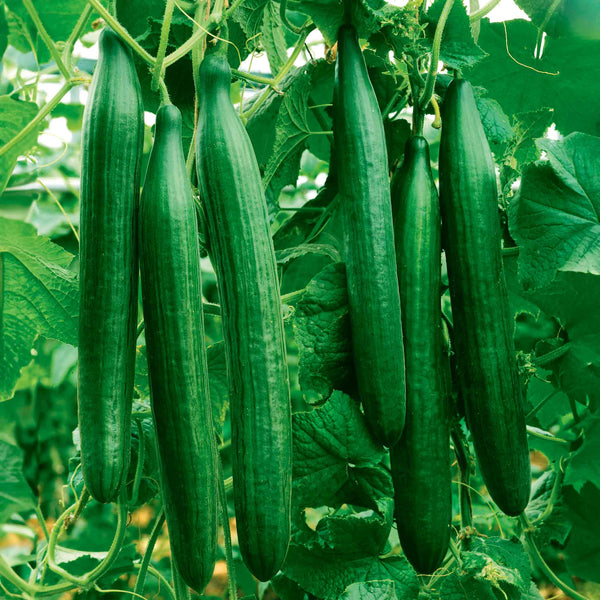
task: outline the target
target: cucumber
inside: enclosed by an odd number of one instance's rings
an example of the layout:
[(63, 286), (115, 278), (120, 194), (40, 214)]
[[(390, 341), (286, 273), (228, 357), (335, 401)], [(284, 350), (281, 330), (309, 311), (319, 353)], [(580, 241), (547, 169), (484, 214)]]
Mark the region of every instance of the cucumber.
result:
[(234, 500), (239, 544), (243, 559), (250, 570), (259, 580), (266, 581), (278, 571), (286, 556), (290, 534), (292, 452), (290, 395), (281, 302), (274, 250), (269, 228), (266, 203), (257, 162), (249, 137), (232, 104), (230, 97), (231, 74), (226, 56), (218, 50), (204, 58), (199, 72), (202, 94), (199, 100), (197, 140), (197, 167), (200, 192), (206, 211), (211, 256), (217, 276), (221, 305), (229, 380), (233, 451)]
[(139, 241), (142, 293), (152, 407), (160, 460), (161, 485), (172, 552), (179, 573), (187, 584), (201, 594), (213, 574), (217, 545), (217, 454), (208, 385), (208, 372), (204, 334), (200, 261), (196, 212), (182, 147), (180, 111), (174, 105), (165, 105), (158, 110), (155, 129), (155, 138), (147, 169), (140, 205)]
[(496, 173), (491, 153), (481, 122), (471, 86), (466, 80), (453, 80), (446, 93), (443, 111), (443, 126), (440, 150), (440, 195), (443, 244), (446, 252), (454, 328), (453, 335), (461, 393), (464, 399), (467, 421), (472, 437), (481, 473), (491, 496), (502, 511), (511, 516), (518, 516), (527, 505), (530, 491), (530, 466), (521, 387), (518, 376), (513, 338), (514, 322), (510, 313), (501, 253), (501, 233), (497, 199)]
[(401, 439), (390, 451), (391, 469), (394, 486), (395, 512), (400, 541), (405, 554), (418, 573), (432, 573), (439, 567), (448, 549), (452, 511), (449, 415), (447, 399), (442, 380), (442, 343), (440, 301), (441, 273), (441, 243), (439, 199), (430, 167), (429, 146), (424, 137), (414, 136), (407, 140), (403, 164), (392, 181), (392, 201), (398, 273), (402, 310), (406, 372), (406, 394), (407, 410), (405, 427)]
[(397, 442), (403, 430), (405, 417), (405, 387), (401, 311), (395, 255), (386, 144), (381, 114), (368, 74), (355, 29), (350, 25), (341, 25), (338, 34), (338, 47), (334, 88), (334, 143), (344, 235), (344, 257), (346, 265), (354, 359), (359, 393), (370, 430), (383, 445), (391, 446)]
[(138, 274), (136, 230), (144, 124), (141, 92), (130, 50), (111, 29), (103, 29), (99, 42), (99, 58), (93, 77), (83, 119), (81, 183), (80, 234), (80, 307), (79, 328), (78, 409), (83, 477), (90, 494), (101, 503), (116, 499), (128, 471), (136, 337)]

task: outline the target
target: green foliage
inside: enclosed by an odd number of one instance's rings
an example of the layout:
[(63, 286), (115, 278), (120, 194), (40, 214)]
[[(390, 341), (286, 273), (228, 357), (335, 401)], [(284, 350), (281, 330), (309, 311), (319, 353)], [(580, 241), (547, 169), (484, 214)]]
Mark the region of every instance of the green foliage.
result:
[(484, 87), (509, 115), (547, 108), (553, 109), (555, 126), (564, 136), (576, 130), (600, 136), (600, 121), (597, 115), (597, 99), (600, 92), (600, 83), (595, 74), (595, 57), (600, 50), (600, 41), (588, 40), (577, 37), (546, 40), (541, 58), (535, 58), (534, 53), (538, 32), (532, 23), (522, 20), (509, 21), (505, 23), (492, 23), (483, 19), (478, 43), (488, 55), (465, 74), (473, 83)]
[[(440, 59), (448, 69), (437, 76), (433, 96), (442, 109), (450, 80), (459, 75), (473, 83), (484, 133), (491, 147), (500, 184), (498, 196), (503, 254), (532, 462), (532, 494), (523, 517), (511, 519), (497, 511), (481, 478), (456, 381), (451, 381), (453, 448), (459, 459), (452, 468), (453, 510), (450, 550), (432, 576), (418, 575), (408, 562), (393, 521), (394, 499), (389, 453), (371, 434), (361, 407), (353, 360), (342, 205), (349, 195), (341, 148), (333, 148), (335, 46), (345, 4), (328, 0), (290, 0), (285, 4), (263, 0), (216, 1), (198, 11), (196, 3), (177, 0), (168, 34), (163, 76), (171, 101), (181, 110), (188, 175), (193, 171), (191, 145), (197, 110), (207, 91), (194, 85), (202, 53), (214, 50), (213, 33), (228, 40), (227, 59), (236, 71), (229, 95), (250, 138), (262, 178), (280, 288), (293, 410), (291, 544), (285, 563), (269, 584), (259, 586), (243, 562), (235, 534), (232, 550), (220, 540), (216, 561), (226, 560), (229, 580), (235, 575), (239, 598), (295, 600), (537, 600), (558, 595), (591, 600), (600, 581), (600, 469), (600, 319), (599, 201), (600, 95), (597, 73), (600, 38), (598, 3), (591, 0), (516, 0), (532, 20), (471, 21), (469, 3), (455, 1), (441, 36)], [(79, 209), (82, 115), (102, 17), (132, 49), (145, 111), (155, 114), (164, 99), (151, 83), (164, 20), (165, 0), (94, 0), (84, 17), (85, 0), (8, 0), (0, 3), (0, 441), (0, 596), (99, 599), (107, 595), (124, 600), (135, 590), (145, 597), (172, 600), (170, 548), (160, 517), (162, 498), (143, 327), (138, 329), (126, 496), (117, 507), (123, 522), (116, 527), (115, 507), (84, 499), (77, 424)], [(431, 127), (434, 106), (413, 108), (426, 83), (435, 33), (446, 1), (411, 1), (400, 7), (377, 0), (352, 0), (348, 5), (375, 98), (369, 105), (382, 114), (389, 174), (402, 162), (405, 142), (424, 119), (433, 176), (437, 177), (440, 132)], [(231, 389), (217, 279), (209, 258), (201, 259), (208, 374), (214, 433), (220, 445), (228, 516), (241, 534), (244, 522), (231, 496), (233, 471)], [(215, 232), (205, 231), (207, 194), (199, 194), (195, 173), (191, 185), (198, 206), (201, 243), (214, 255)], [(444, 254), (441, 292), (446, 335), (453, 324)], [(280, 514), (270, 480), (258, 501), (267, 516)], [(222, 576), (216, 573), (206, 598), (226, 597)], [(192, 35), (200, 39), (196, 54), (175, 55)], [(151, 126), (144, 126), (144, 172), (152, 142)], [(244, 187), (239, 206), (249, 207), (249, 187)], [(206, 143), (206, 155), (218, 154), (215, 144)], [(364, 276), (376, 275), (363, 257)], [(227, 175), (220, 177), (230, 192), (235, 186)], [(39, 521), (57, 534), (48, 540)], [(458, 349), (449, 347), (453, 371)], [(148, 547), (149, 569), (141, 562)], [(273, 460), (265, 451), (260, 464)], [(359, 121), (359, 104), (351, 122)]]
[(45, 237), (37, 236), (33, 226), (18, 221), (0, 218), (0, 247), (2, 266), (2, 301), (0, 305), (2, 329), (0, 360), (0, 400), (11, 398), (20, 372), (32, 359), (31, 349), (38, 334), (74, 345), (77, 345), (77, 282), (75, 274), (69, 269), (74, 257)]
[(600, 188), (600, 138), (578, 133), (569, 136), (560, 141), (538, 140), (538, 148), (547, 155), (547, 160), (529, 165), (524, 169), (519, 196), (511, 206), (510, 212), (511, 226), (515, 231), (515, 240), (522, 249), (519, 256), (519, 273), (525, 287), (539, 286), (550, 283), (556, 275), (557, 270), (583, 273), (600, 274), (600, 249), (597, 242), (600, 232), (600, 197), (597, 192)]
[[(35, 103), (20, 101), (7, 96), (1, 96), (0, 101), (0, 144), (4, 145), (13, 139), (36, 115), (38, 108)], [(41, 124), (0, 157), (0, 191), (4, 190), (19, 157), (29, 152), (35, 144), (39, 132), (41, 128)]]

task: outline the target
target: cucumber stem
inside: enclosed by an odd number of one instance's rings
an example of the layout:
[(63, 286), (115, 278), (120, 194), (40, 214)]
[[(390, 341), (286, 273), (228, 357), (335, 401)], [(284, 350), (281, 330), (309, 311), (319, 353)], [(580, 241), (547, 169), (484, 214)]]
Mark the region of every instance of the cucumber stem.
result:
[(151, 88), (154, 92), (158, 90), (162, 76), (163, 66), (163, 62), (165, 57), (168, 41), (173, 12), (175, 5), (175, 0), (166, 0), (166, 4), (161, 28), (160, 39), (151, 82)]
[(142, 477), (145, 454), (145, 446), (143, 430), (141, 420), (137, 419), (135, 420), (138, 436), (138, 458), (134, 478), (130, 503), (131, 507), (137, 505), (140, 484)]
[(298, 57), (312, 28), (313, 27), (307, 27), (302, 35), (300, 36), (292, 53), (278, 74), (273, 79), (273, 86), (267, 88), (252, 105), (249, 110), (242, 115), (240, 115), (245, 123), (267, 99), (272, 91), (284, 78), (294, 65), (295, 61)]
[(558, 497), (565, 475), (565, 471), (562, 467), (562, 457), (559, 461), (559, 469), (556, 475), (550, 498), (544, 510), (531, 524), (533, 526), (543, 522), (545, 520), (551, 515)]
[(231, 534), (229, 523), (229, 519), (226, 489), (221, 457), (219, 454), (218, 459), (218, 484), (219, 502), (221, 509), (221, 517), (224, 536), (227, 569), (229, 598), (232, 600), (237, 600), (237, 590), (236, 575), (232, 549)]
[(451, 435), (460, 472), (459, 501), (461, 525), (461, 529), (464, 530), (468, 527), (472, 527), (472, 505), (470, 493), (471, 463), (466, 441), (459, 425), (455, 424), (452, 428)]
[(287, 8), (287, 0), (280, 0), (280, 17), (283, 24), (287, 27), (293, 32), (297, 34), (301, 34), (303, 28), (313, 21), (311, 19), (309, 16), (303, 25), (299, 27), (294, 25), (288, 20), (286, 12)]
[(93, 11), (93, 7), (87, 3), (65, 44), (63, 51), (63, 59), (70, 71), (73, 69), (72, 58), (73, 47), (90, 17)]
[(501, 0), (491, 0), (490, 2), (478, 10), (469, 15), (469, 21), (472, 23), (479, 20), (485, 16), (495, 8), (499, 4)]
[(526, 547), (533, 562), (537, 564), (540, 569), (552, 583), (560, 589), (568, 596), (574, 600), (590, 600), (589, 598), (579, 593), (561, 580), (552, 570), (544, 560), (536, 543), (533, 533), (534, 528), (524, 512), (519, 518), (523, 530), (522, 532)]
[(429, 67), (425, 84), (425, 88), (418, 104), (422, 110), (425, 110), (429, 103), (433, 94), (435, 82), (437, 76), (440, 50), (444, 29), (455, 0), (446, 0), (436, 27), (430, 60)]
[(125, 486), (122, 487), (117, 505), (118, 513), (117, 530), (110, 547), (106, 555), (100, 563), (83, 577), (78, 577), (73, 575), (58, 565), (55, 554), (58, 538), (63, 529), (63, 526), (68, 517), (77, 510), (79, 503), (75, 503), (65, 510), (57, 520), (53, 528), (48, 542), (47, 553), (48, 566), (50, 570), (61, 576), (64, 579), (73, 583), (80, 588), (87, 589), (108, 570), (120, 552), (123, 542), (127, 525), (127, 512), (126, 491)]
[(48, 49), (60, 72), (67, 80), (71, 78), (71, 73), (63, 61), (61, 55), (53, 41), (46, 30), (40, 18), (38, 13), (33, 4), (32, 0), (22, 0), (25, 7), (38, 32)]
[(41, 121), (56, 108), (64, 96), (78, 83), (82, 83), (84, 78), (75, 78), (66, 81), (56, 94), (47, 104), (43, 106), (37, 114), (19, 133), (0, 148), (0, 156), (12, 149), (18, 143), (29, 135)]
[(161, 533), (163, 525), (165, 521), (165, 514), (164, 507), (161, 507), (154, 523), (140, 567), (134, 590), (135, 594), (143, 595), (146, 575), (149, 569), (152, 553), (157, 540)]
[(105, 21), (122, 40), (151, 67), (154, 67), (155, 60), (129, 33), (110, 13), (102, 4), (100, 0), (88, 0), (93, 7), (102, 17)]

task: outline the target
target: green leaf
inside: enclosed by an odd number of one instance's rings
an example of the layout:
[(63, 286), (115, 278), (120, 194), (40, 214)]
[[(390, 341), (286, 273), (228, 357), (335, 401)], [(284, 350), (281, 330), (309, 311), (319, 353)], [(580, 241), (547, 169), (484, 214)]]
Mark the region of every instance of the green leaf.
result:
[(278, 596), (283, 600), (305, 600), (305, 593), (297, 583), (286, 577), (283, 574), (279, 573), (270, 582)]
[(552, 17), (553, 11), (556, 15), (556, 4), (555, 0), (515, 0), (516, 5), (527, 14), (535, 25), (539, 27), (545, 23), (547, 24), (550, 17)]
[(321, 407), (308, 412), (298, 412), (293, 415), (294, 444), (293, 489), (294, 504), (300, 509), (307, 507), (336, 506), (342, 502), (347, 502), (377, 509), (377, 499), (393, 496), (390, 474), (381, 463), (386, 454), (382, 447), (378, 445), (367, 429), (366, 422), (356, 402), (340, 392), (334, 392), (329, 400)]
[(600, 455), (600, 416), (588, 416), (582, 423), (584, 434), (583, 444), (571, 457), (568, 464), (565, 479), (565, 484), (571, 484), (577, 492), (581, 492), (584, 485), (589, 482), (593, 484), (600, 489), (600, 462), (598, 458)]
[(9, 30), (8, 23), (6, 17), (5, 12), (2, 6), (0, 6), (0, 60), (2, 59), (7, 47), (8, 43), (8, 38)]
[(271, 185), (276, 199), (282, 187), (288, 184), (296, 185), (302, 152), (307, 148), (312, 131), (309, 121), (309, 98), (313, 90), (314, 83), (313, 79), (332, 72), (330, 66), (324, 61), (319, 61), (315, 64), (310, 63), (298, 69), (292, 83), (286, 90), (275, 124), (275, 137), (271, 154), (265, 169), (263, 180), (265, 187)]
[(277, 262), (278, 265), (284, 265), (296, 259), (304, 256), (313, 254), (326, 257), (333, 262), (340, 262), (341, 259), (339, 251), (333, 245), (313, 243), (311, 244), (300, 244), (294, 247), (281, 250), (276, 252)]
[[(58, 545), (56, 547), (56, 563), (73, 575), (77, 577), (82, 577), (98, 566), (101, 561), (107, 556), (108, 551), (91, 551), (75, 549)], [(121, 547), (115, 560), (111, 565), (111, 575), (103, 580), (110, 582), (115, 580), (119, 574), (130, 572), (133, 568), (133, 562), (136, 555), (136, 549), (135, 544), (126, 544)]]
[(490, 55), (482, 60), (465, 74), (473, 84), (485, 87), (491, 96), (497, 100), (508, 115), (538, 110), (542, 107), (552, 108), (557, 129), (565, 135), (577, 130), (600, 136), (600, 120), (598, 116), (598, 98), (600, 94), (600, 80), (596, 75), (597, 57), (600, 53), (600, 41), (590, 41), (577, 38), (546, 39), (542, 59), (536, 59), (534, 53), (538, 32), (537, 28), (529, 21), (515, 20), (492, 24), (484, 18), (481, 22), (481, 32), (477, 43)]
[(531, 585), (531, 569), (528, 557), (519, 541), (515, 539), (509, 540), (498, 538), (474, 538), (471, 551), (461, 552), (462, 569), (454, 572), (443, 578), (441, 589), (441, 598), (455, 600), (496, 600), (500, 598), (507, 600), (521, 600), (522, 595), (529, 593)]
[(384, 558), (374, 557), (349, 560), (341, 560), (330, 556), (324, 557), (320, 551), (312, 552), (300, 546), (292, 544), (289, 549), (287, 559), (283, 569), (285, 576), (297, 582), (303, 589), (319, 598), (327, 600), (336, 600), (346, 589), (349, 585), (362, 582), (383, 581), (387, 580), (393, 582), (397, 598), (404, 600), (416, 600), (419, 592), (419, 584), (416, 574), (405, 557), (395, 556)]
[(600, 274), (600, 138), (578, 133), (574, 133), (561, 141), (539, 140), (538, 145), (548, 156), (548, 161), (530, 165), (524, 169), (519, 196), (511, 203), (509, 211), (509, 222), (512, 235), (520, 246), (519, 265), (520, 275), (526, 288), (541, 287), (551, 282), (558, 270)]
[[(16, 100), (8, 96), (0, 96), (0, 148), (12, 140), (36, 115), (39, 109), (36, 103)], [(18, 157), (27, 153), (36, 143), (38, 134), (42, 127), (42, 122), (12, 148), (0, 156), (0, 195), (4, 191), (10, 176), (17, 163)]]
[[(66, 41), (86, 5), (86, 0), (34, 0), (33, 4), (45, 29), (53, 41)], [(18, 19), (22, 27), (26, 28), (26, 32), (22, 30), (19, 34), (15, 33), (11, 38), (11, 42), (20, 52), (28, 52), (32, 49), (27, 39), (28, 36), (33, 41), (38, 63), (47, 62), (50, 58), (50, 54), (44, 42), (41, 38), (22, 1), (18, 0), (6, 0), (7, 7)], [(88, 21), (87, 27), (89, 31), (89, 26), (94, 18), (98, 18), (96, 14)], [(85, 28), (82, 33), (86, 32)]]
[(0, 464), (2, 464), (2, 468), (0, 472), (0, 523), (4, 523), (12, 513), (35, 509), (35, 500), (31, 489), (25, 479), (23, 472), (23, 451), (17, 446), (0, 437)]
[(31, 347), (38, 335), (77, 345), (77, 322), (78, 296), (76, 276), (68, 268), (74, 257), (46, 237), (37, 236), (33, 226), (19, 221), (0, 218), (0, 263), (2, 287), (0, 301), (0, 401), (11, 397), (21, 369), (31, 361)]
[(136, 505), (129, 504), (129, 508), (138, 507), (148, 502), (157, 495), (160, 490), (159, 483), (159, 461), (157, 452), (156, 435), (152, 417), (150, 415), (138, 420), (140, 426), (133, 420), (131, 431), (131, 455), (127, 479), (128, 483), (128, 497), (132, 498), (133, 485), (139, 460), (140, 442), (140, 427), (144, 452), (143, 455), (144, 461), (142, 467), (142, 476), (139, 487)]
[(563, 0), (557, 3), (553, 0), (516, 0), (516, 4), (528, 15), (536, 26), (542, 27), (547, 34), (552, 37), (575, 36), (596, 40), (600, 40), (600, 4), (595, 0)]
[(393, 524), (393, 515), (394, 503), (392, 498), (383, 498), (377, 502), (378, 510), (369, 510), (357, 512), (353, 509), (343, 506), (334, 513), (326, 515), (318, 521), (314, 537), (309, 544), (304, 540), (305, 545), (312, 547), (318, 546), (323, 552), (331, 556), (353, 558), (367, 556), (377, 556), (383, 551)]
[(269, 1), (265, 8), (261, 42), (266, 51), (272, 73), (278, 73), (281, 69), (287, 60), (287, 45), (281, 20), (278, 2)]
[[(535, 526), (534, 534), (536, 543), (539, 547), (544, 547), (555, 541), (562, 545), (566, 540), (571, 530), (571, 525), (568, 519), (566, 509), (561, 493), (554, 502), (551, 513)], [(533, 487), (530, 501), (526, 509), (526, 517), (533, 522), (542, 516), (550, 502), (556, 478), (556, 472), (552, 468), (543, 474), (535, 483)]]
[[(440, 60), (450, 67), (457, 69), (473, 65), (485, 57), (487, 55), (473, 40), (468, 16), (463, 2), (454, 2), (444, 29), (440, 51)], [(429, 23), (428, 30), (429, 37), (433, 39), (438, 22), (446, 0), (436, 0), (428, 10), (425, 17)]]
[[(343, 7), (341, 2), (333, 2), (329, 0), (302, 0), (298, 9), (310, 16), (315, 24), (322, 34), (327, 45), (331, 47), (336, 43), (338, 30), (343, 20)], [(352, 3), (352, 22), (357, 27), (360, 38), (367, 38), (381, 27), (381, 24), (387, 22), (387, 6), (383, 0), (360, 0)]]
[[(597, 299), (600, 294), (600, 276), (571, 272), (559, 272), (550, 285), (534, 290), (524, 290), (516, 275), (516, 257), (505, 257), (504, 264), (513, 308), (517, 302), (517, 298), (526, 311), (535, 314), (541, 309), (547, 316), (554, 316), (567, 333), (570, 346), (567, 353), (557, 360), (551, 362), (547, 367), (553, 371), (553, 384), (566, 393), (571, 399), (595, 409), (600, 405), (600, 315), (597, 309)], [(558, 331), (551, 337), (556, 340)]]
[(391, 580), (385, 580), (381, 581), (373, 581), (354, 583), (347, 587), (343, 594), (339, 598), (339, 600), (397, 600), (394, 582)]
[(553, 113), (552, 109), (543, 108), (534, 111), (516, 114), (513, 118), (513, 125), (514, 137), (510, 146), (511, 153), (517, 160), (520, 165), (524, 165), (540, 158), (540, 150), (534, 142), (535, 139), (542, 137), (547, 129), (552, 123), (553, 117)]
[(572, 524), (572, 531), (565, 549), (567, 556), (567, 566), (571, 574), (589, 581), (600, 582), (600, 521), (598, 517), (598, 508), (600, 504), (600, 489), (590, 483), (586, 483), (579, 493), (570, 486), (564, 487), (564, 498), (569, 510), (568, 517)]
[(565, 272), (559, 274), (555, 280), (549, 285), (534, 291), (527, 295), (530, 299), (546, 313), (557, 317), (568, 333), (571, 346), (569, 354), (575, 353), (578, 359), (587, 364), (594, 363), (600, 365), (600, 315), (597, 310), (597, 299), (600, 292), (600, 277), (578, 273), (569, 273)]
[(335, 263), (326, 267), (312, 279), (297, 306), (294, 315), (294, 334), (299, 350), (299, 384), (308, 403), (319, 402), (329, 397), (334, 389), (347, 389), (352, 386), (353, 378), (351, 339), (345, 271), (343, 263)]
[(508, 117), (504, 112), (498, 102), (493, 99), (479, 95), (476, 100), (478, 109), (485, 132), (488, 139), (491, 144), (505, 144), (511, 140), (515, 134)]
[(554, 32), (548, 26), (546, 29), (550, 35), (557, 36), (576, 36), (593, 40), (600, 40), (600, 4), (595, 0), (564, 0), (563, 2), (555, 23), (551, 23), (556, 27)]
[(258, 51), (262, 45), (266, 51), (272, 73), (276, 74), (287, 60), (287, 45), (279, 12), (279, 3), (268, 0), (244, 0), (233, 15), (234, 21), (241, 26), (247, 40), (247, 49), (251, 51)]
[(150, 396), (150, 391), (148, 373), (148, 366), (146, 352), (146, 345), (138, 345), (136, 348), (135, 373), (134, 384), (134, 389), (139, 398), (143, 401), (149, 400)]
[[(128, 31), (132, 36), (137, 38), (146, 32), (149, 28), (152, 21), (162, 22), (162, 18), (165, 10), (165, 0), (117, 0), (117, 12), (119, 21)], [(181, 12), (176, 8), (173, 14), (173, 19), (177, 20)]]
[(542, 428), (548, 430), (555, 426), (562, 415), (570, 412), (569, 404), (567, 395), (563, 392), (559, 390), (550, 382), (544, 379), (547, 372), (538, 368), (536, 372), (538, 376), (530, 380), (527, 386), (527, 399), (530, 410), (544, 400), (543, 406), (536, 413), (534, 417)]

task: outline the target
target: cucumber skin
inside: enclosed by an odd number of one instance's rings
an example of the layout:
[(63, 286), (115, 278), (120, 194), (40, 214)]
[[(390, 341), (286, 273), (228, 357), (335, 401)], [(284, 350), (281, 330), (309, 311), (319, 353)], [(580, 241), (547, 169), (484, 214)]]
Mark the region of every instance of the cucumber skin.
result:
[(84, 114), (82, 152), (80, 236), (80, 300), (78, 394), (82, 465), (85, 484), (93, 498), (101, 502), (110, 502), (116, 498), (128, 472), (135, 355), (138, 282), (136, 225), (140, 183), (140, 171), (144, 128), (141, 92), (130, 51), (112, 30), (105, 28), (100, 36), (100, 52)]
[(172, 553), (179, 572), (187, 584), (201, 594), (212, 577), (217, 549), (217, 454), (209, 392), (202, 303), (202, 291), (197, 220), (190, 182), (187, 176), (181, 138), (181, 113), (174, 105), (160, 107), (157, 115), (154, 143), (149, 161), (140, 204), (139, 242), (142, 291), (152, 407), (161, 467), (161, 482)]
[(430, 168), (429, 147), (425, 138), (415, 136), (407, 140), (403, 165), (392, 181), (392, 201), (405, 348), (407, 413), (404, 431), (400, 440), (390, 451), (391, 469), (394, 486), (395, 512), (401, 545), (410, 562), (420, 574), (432, 574), (440, 565), (448, 549), (452, 511), (449, 413), (446, 395), (443, 390), (441, 366), (442, 350), (440, 297), (441, 279), (441, 227), (438, 195)]
[(212, 259), (217, 275), (221, 304), (229, 379), (232, 429), (234, 497), (239, 545), (244, 561), (252, 573), (262, 582), (271, 579), (282, 565), (286, 555), (290, 537), (292, 450), (290, 393), (280, 295), (274, 250), (268, 223), (267, 209), (258, 166), (248, 134), (233, 107), (230, 97), (230, 69), (225, 56), (213, 53), (204, 59), (199, 70), (203, 93), (199, 100), (197, 143), (197, 166), (200, 191), (206, 210)]
[(334, 140), (344, 234), (344, 250), (347, 275), (354, 358), (360, 396), (370, 430), (379, 441), (388, 447), (394, 445), (401, 436), (405, 419), (405, 385), (401, 311), (395, 255), (386, 144), (381, 114), (358, 42), (356, 31), (352, 26), (344, 25), (339, 29), (334, 91)]
[(496, 174), (489, 146), (479, 116), (471, 85), (466, 80), (454, 80), (448, 88), (444, 102), (443, 123), (440, 151), (440, 198), (442, 213), (442, 232), (447, 261), (454, 325), (454, 342), (457, 359), (459, 383), (464, 400), (468, 426), (471, 432), (481, 473), (491, 496), (502, 511), (511, 516), (520, 515), (528, 503), (530, 491), (530, 465), (521, 388), (518, 376), (513, 339), (514, 324), (510, 314), (501, 253), (501, 234), (497, 200)]

